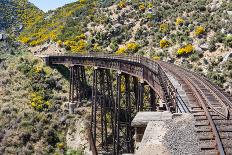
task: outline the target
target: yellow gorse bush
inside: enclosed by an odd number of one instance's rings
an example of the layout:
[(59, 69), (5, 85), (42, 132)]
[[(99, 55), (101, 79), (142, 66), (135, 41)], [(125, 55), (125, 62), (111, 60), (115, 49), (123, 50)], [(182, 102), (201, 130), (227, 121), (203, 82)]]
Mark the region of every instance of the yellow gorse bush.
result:
[(160, 40), (160, 46), (161, 48), (165, 48), (169, 46), (170, 44), (171, 43), (167, 40), (163, 39), (164, 40)]
[(152, 8), (153, 6), (154, 5), (150, 2), (149, 4), (148, 2), (148, 8)]
[(189, 53), (193, 52), (194, 48), (193, 45), (189, 44), (183, 47), (178, 49), (177, 54), (178, 55), (180, 56), (185, 54), (189, 54)]
[(138, 50), (138, 46), (139, 48), (138, 44), (137, 44), (133, 42), (132, 42), (130, 43), (129, 43), (126, 45), (127, 49), (128, 50), (133, 52), (134, 51)]
[(123, 0), (118, 3), (118, 7), (121, 9), (126, 7), (126, 2), (127, 1)]
[(39, 111), (41, 111), (45, 108), (43, 107), (49, 107), (50, 105), (49, 101), (44, 101), (43, 97), (38, 93), (34, 92), (31, 94), (31, 106), (35, 109)]
[(126, 49), (127, 51), (126, 47), (121, 47), (114, 53), (118, 55), (126, 53)]
[(195, 30), (195, 35), (198, 36), (204, 33), (205, 32), (205, 28), (201, 26), (197, 26)]
[(60, 40), (58, 40), (57, 43), (59, 47), (62, 47), (63, 46), (63, 42)]
[(42, 72), (43, 70), (42, 66), (37, 66), (34, 68), (34, 72), (37, 73), (37, 74)]
[(19, 38), (19, 41), (25, 44), (27, 44), (30, 40), (30, 38), (29, 37), (25, 37), (23, 36)]
[(83, 53), (87, 51), (85, 51), (87, 46), (87, 42), (85, 40), (73, 41), (68, 40), (64, 42), (64, 45), (68, 47), (68, 49), (69, 47), (71, 51), (75, 53)]
[(77, 36), (76, 36), (75, 40), (78, 41), (82, 39), (84, 39), (82, 40), (86, 39), (86, 35), (85, 34), (81, 34)]
[(141, 11), (145, 11), (146, 7), (145, 8), (145, 4), (141, 3), (139, 6), (139, 10)]
[(79, 0), (79, 2), (83, 4), (86, 3), (86, 0)]
[(87, 45), (86, 41), (82, 40), (81, 40), (77, 42), (74, 41), (70, 43), (72, 43), (70, 46), (72, 52), (77, 53), (84, 53), (87, 46)]
[(177, 26), (183, 24), (184, 23), (184, 19), (179, 17), (175, 20), (177, 21), (175, 22)]
[(115, 54), (120, 55), (121, 54), (128, 53), (132, 53), (137, 51), (139, 47), (139, 45), (138, 44), (134, 42), (131, 42), (122, 47), (117, 50)]
[(155, 60), (159, 60), (162, 59), (158, 56), (153, 56), (152, 59)]

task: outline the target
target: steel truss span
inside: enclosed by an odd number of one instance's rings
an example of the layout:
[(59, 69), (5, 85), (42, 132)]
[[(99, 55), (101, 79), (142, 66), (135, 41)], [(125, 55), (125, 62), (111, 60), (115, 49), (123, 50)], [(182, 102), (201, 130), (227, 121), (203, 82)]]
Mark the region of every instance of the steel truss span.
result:
[[(130, 125), (133, 117), (139, 111), (155, 111), (157, 108), (157, 101), (160, 100), (167, 104), (164, 109), (174, 112), (193, 112), (195, 107), (201, 108), (205, 115), (212, 130), (213, 136), (216, 142), (215, 149), (221, 154), (225, 153), (224, 147), (217, 128), (211, 115), (209, 109), (225, 120), (229, 119), (231, 104), (229, 97), (225, 94), (217, 87), (212, 84), (206, 79), (186, 70), (171, 64), (159, 61), (154, 61), (145, 57), (135, 56), (94, 55), (64, 55), (60, 56), (46, 56), (45, 61), (47, 65), (65, 65), (69, 67), (70, 73), (70, 89), (69, 102), (80, 102), (84, 99), (88, 99), (88, 79), (86, 78), (85, 67), (89, 66), (94, 67), (91, 82), (91, 96), (92, 106), (90, 138), (91, 149), (94, 154), (112, 154), (133, 153), (134, 149), (134, 143), (133, 136), (134, 132)], [(168, 78), (166, 72), (171, 74), (182, 84), (184, 89), (190, 91), (196, 102), (186, 105)]]

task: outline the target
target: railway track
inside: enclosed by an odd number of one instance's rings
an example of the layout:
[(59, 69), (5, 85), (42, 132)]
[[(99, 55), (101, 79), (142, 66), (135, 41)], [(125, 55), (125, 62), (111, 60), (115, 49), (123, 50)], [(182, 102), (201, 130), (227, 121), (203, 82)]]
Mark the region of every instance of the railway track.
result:
[(222, 90), (212, 84), (206, 79), (194, 73), (185, 70), (185, 69), (178, 67), (174, 65), (163, 62), (159, 62), (163, 69), (174, 75), (181, 84), (184, 90), (185, 90), (190, 102), (190, 108), (189, 106), (190, 112), (194, 115), (196, 122), (195, 126), (197, 134), (198, 132), (201, 149), (202, 154), (221, 154), (221, 155), (225, 154), (229, 155), (232, 154), (232, 141), (230, 140), (232, 137), (232, 119), (230, 118), (230, 114), (232, 105), (227, 95), (220, 91)]

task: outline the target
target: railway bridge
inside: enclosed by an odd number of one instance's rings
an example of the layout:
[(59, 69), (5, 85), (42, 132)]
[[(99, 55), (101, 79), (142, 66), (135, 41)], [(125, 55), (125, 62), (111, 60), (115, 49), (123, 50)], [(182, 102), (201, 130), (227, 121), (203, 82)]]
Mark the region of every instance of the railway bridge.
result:
[[(65, 65), (69, 67), (70, 73), (70, 81), (69, 102), (75, 105), (85, 99), (90, 99), (92, 104), (91, 123), (91, 149), (94, 154), (113, 154), (134, 153), (134, 142), (133, 137), (134, 131), (131, 126), (131, 122), (136, 113), (140, 111), (157, 111), (158, 109), (165, 110), (175, 113), (192, 113), (196, 119), (199, 136), (199, 140), (214, 142), (201, 147), (201, 150), (211, 150), (218, 154), (232, 154), (232, 120), (230, 116), (232, 104), (231, 101), (232, 98), (220, 88), (212, 83), (207, 79), (197, 74), (175, 65), (160, 61), (154, 61), (148, 58), (139, 56), (93, 55), (64, 55), (60, 56), (45, 56), (46, 65)], [(189, 104), (185, 103), (181, 96), (170, 80), (167, 75), (171, 75), (180, 83), (188, 98)], [(92, 74), (87, 75), (87, 71), (92, 69)], [(88, 85), (91, 85), (91, 91), (88, 90)]]

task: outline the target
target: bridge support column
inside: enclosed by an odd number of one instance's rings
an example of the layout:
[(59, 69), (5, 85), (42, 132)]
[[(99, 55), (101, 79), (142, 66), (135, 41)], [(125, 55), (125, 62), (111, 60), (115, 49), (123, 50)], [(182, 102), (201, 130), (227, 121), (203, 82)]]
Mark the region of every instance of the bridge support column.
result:
[(155, 91), (150, 87), (150, 101), (151, 111), (157, 111), (157, 110), (156, 103), (157, 105), (156, 101), (157, 99)]
[(81, 97), (81, 99), (87, 99), (88, 97), (88, 86), (86, 78), (85, 69), (85, 67), (84, 66), (80, 66), (79, 70), (80, 72), (80, 83), (81, 81), (80, 85), (81, 84), (80, 88), (82, 89), (80, 89), (81, 93), (80, 91)]
[(106, 119), (107, 109), (108, 111), (106, 104), (106, 98), (107, 92), (106, 87), (105, 83), (106, 85), (105, 70), (102, 69), (98, 72), (100, 72), (100, 99), (101, 119), (101, 137), (102, 149), (104, 149), (107, 153), (108, 151), (108, 144), (107, 137), (108, 139), (107, 124), (107, 117)]
[(121, 99), (121, 73), (117, 73), (117, 79), (116, 77), (117, 84), (116, 97), (116, 101), (114, 111), (114, 129), (115, 127), (114, 135), (114, 155), (119, 155), (120, 137), (119, 138), (120, 134), (120, 130), (119, 132), (120, 126), (120, 111), (121, 107), (120, 109)]
[(76, 108), (75, 95), (76, 86), (75, 71), (74, 66), (71, 66), (70, 69), (70, 83), (69, 98), (69, 103), (68, 107), (69, 109), (69, 113), (72, 114), (74, 113), (74, 109)]
[(74, 97), (74, 92), (73, 85), (74, 87), (73, 73), (73, 66), (71, 66), (70, 68), (69, 66), (70, 75), (69, 73), (70, 77), (69, 75), (70, 79), (69, 81), (70, 83), (70, 84), (69, 89), (70, 87), (69, 92), (69, 102), (72, 102)]
[(84, 97), (85, 99), (87, 96), (85, 92), (87, 87), (86, 77), (85, 75), (85, 71), (83, 66), (71, 65), (69, 69), (70, 71), (70, 80), (69, 97), (69, 107), (70, 113), (73, 113), (75, 108), (79, 102), (79, 105)]
[(140, 95), (138, 95), (139, 93), (138, 87), (139, 89), (138, 85), (138, 81), (137, 77), (134, 77), (133, 75), (133, 87), (135, 100), (136, 112), (140, 111), (139, 110), (139, 102), (138, 98), (140, 98), (138, 96)]
[[(92, 107), (91, 128), (93, 140), (94, 145), (101, 150), (104, 150), (104, 154), (105, 153), (109, 153), (110, 151), (109, 149), (112, 141), (114, 138), (110, 141), (111, 136), (114, 136), (115, 130), (114, 125), (115, 127), (114, 106), (115, 104), (113, 96), (112, 83), (112, 76), (110, 75), (110, 71), (100, 68), (95, 68), (94, 70), (93, 77), (92, 98)], [(113, 129), (112, 130), (108, 130), (109, 126)], [(111, 116), (109, 120), (108, 121), (107, 116)]]
[(132, 114), (131, 101), (131, 92), (130, 83), (131, 85), (130, 78), (130, 77), (127, 73), (125, 76), (125, 92), (126, 104), (125, 109), (126, 107), (125, 113), (126, 131), (126, 141), (127, 153), (132, 153), (134, 151), (133, 142), (133, 138), (131, 124), (132, 119), (131, 112)]
[(97, 83), (98, 85), (97, 80), (98, 82), (97, 77), (98, 73), (97, 68), (95, 68), (93, 74), (93, 79), (92, 94), (92, 103), (93, 101), (92, 106), (91, 123), (92, 135), (93, 139), (93, 143), (95, 146), (96, 148), (96, 133), (97, 123), (96, 125), (97, 121), (96, 115), (97, 109)]
[(139, 111), (143, 111), (144, 105), (144, 99), (143, 101), (144, 97), (144, 81), (140, 81), (139, 84), (139, 90), (138, 88), (139, 92), (138, 97)]

